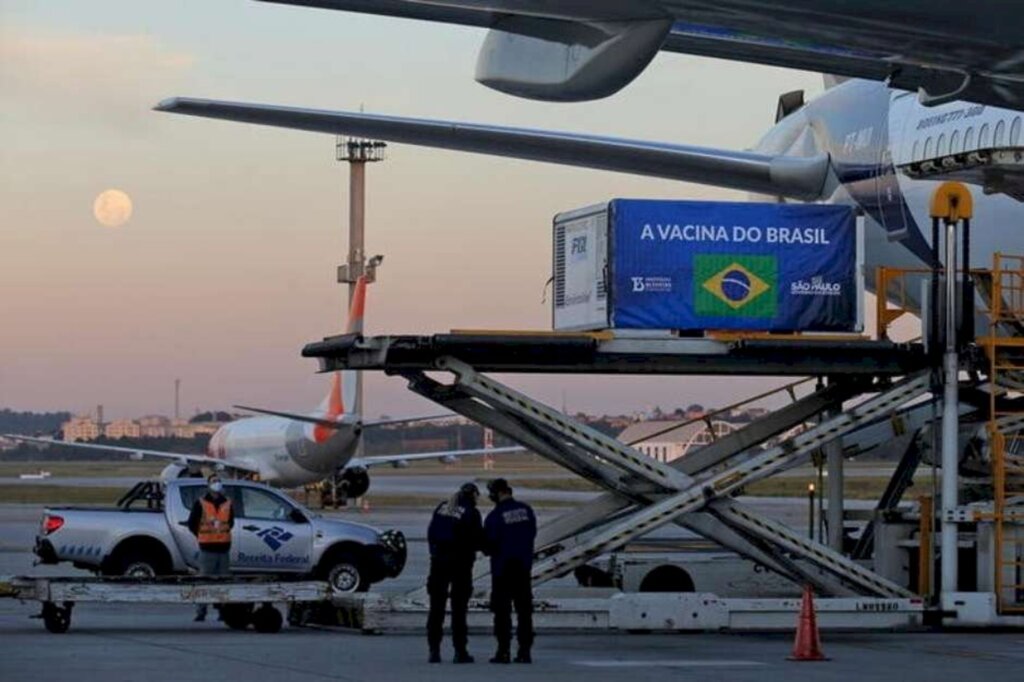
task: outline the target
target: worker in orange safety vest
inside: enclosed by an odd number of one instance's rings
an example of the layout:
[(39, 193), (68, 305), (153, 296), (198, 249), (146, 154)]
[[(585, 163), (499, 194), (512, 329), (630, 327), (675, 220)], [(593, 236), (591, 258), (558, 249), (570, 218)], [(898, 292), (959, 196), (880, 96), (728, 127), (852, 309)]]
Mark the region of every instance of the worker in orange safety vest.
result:
[[(234, 515), (231, 501), (223, 494), (223, 483), (215, 473), (208, 477), (208, 489), (205, 495), (194, 503), (188, 521), (189, 530), (196, 536), (199, 547), (199, 576), (221, 576), (230, 574), (230, 559), (231, 533), (234, 523)], [(195, 621), (200, 622), (206, 619), (207, 611), (207, 604), (198, 604)]]

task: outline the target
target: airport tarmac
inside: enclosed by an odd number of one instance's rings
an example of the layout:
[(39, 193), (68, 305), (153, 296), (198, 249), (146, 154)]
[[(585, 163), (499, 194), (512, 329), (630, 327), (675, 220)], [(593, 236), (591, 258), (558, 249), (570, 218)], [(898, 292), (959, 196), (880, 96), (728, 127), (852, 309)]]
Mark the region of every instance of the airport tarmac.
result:
[[(827, 680), (896, 677), (903, 681), (971, 679), (994, 673), (1003, 675), (1024, 662), (1024, 635), (953, 633), (824, 633), (824, 648), (833, 660), (823, 663), (795, 663), (784, 660), (791, 647), (790, 634), (689, 634), (673, 635), (579, 634), (540, 634), (533, 666), (494, 666), (485, 662), (494, 645), (487, 632), (473, 632), (470, 645), (479, 662), (473, 666), (426, 665), (425, 644), (419, 632), (370, 636), (330, 630), (288, 628), (275, 635), (231, 631), (216, 622), (194, 624), (191, 606), (80, 605), (75, 609), (71, 631), (63, 635), (47, 634), (39, 620), (31, 619), (39, 605), (0, 599), (0, 680), (88, 680), (207, 681), (212, 677), (248, 682), (326, 680), (381, 680), (518, 679), (555, 680), (567, 674), (585, 674), (590, 682), (632, 678), (655, 681), (697, 676), (703, 680)], [(377, 586), (383, 592), (402, 592), (422, 585), (427, 569), (425, 527), (429, 511), (379, 508), (365, 513), (350, 509), (337, 515), (382, 528), (400, 528), (410, 539), (410, 560), (402, 576)], [(0, 574), (81, 574), (67, 567), (32, 567), (31, 546), (42, 508), (34, 505), (0, 505)], [(746, 500), (775, 518), (798, 517), (801, 501), (750, 499)], [(686, 537), (686, 531), (669, 527), (659, 532), (660, 537)], [(540, 509), (541, 519), (560, 512)]]
[(799, 663), (784, 660), (791, 647), (791, 636), (785, 634), (741, 635), (707, 634), (665, 635), (584, 634), (539, 635), (534, 652), (535, 664), (498, 666), (486, 663), (494, 645), (486, 633), (471, 633), (470, 649), (479, 662), (471, 665), (452, 666), (448, 647), (442, 665), (427, 665), (425, 639), (418, 633), (369, 636), (332, 631), (288, 628), (273, 635), (232, 631), (215, 623), (191, 624), (191, 609), (184, 607), (79, 609), (72, 630), (63, 636), (46, 633), (38, 621), (27, 621), (5, 604), (0, 605), (0, 680), (130, 682), (208, 682), (215, 679), (242, 682), (386, 681), (391, 682), (446, 680), (532, 680), (556, 682), (570, 675), (584, 675), (589, 682), (632, 680), (656, 682), (685, 679), (761, 682), (768, 680), (832, 680), (895, 679), (903, 682), (983, 679), (992, 674), (1008, 680), (1024, 660), (1024, 638), (1020, 634), (850, 633), (824, 635), (824, 648), (831, 662)]

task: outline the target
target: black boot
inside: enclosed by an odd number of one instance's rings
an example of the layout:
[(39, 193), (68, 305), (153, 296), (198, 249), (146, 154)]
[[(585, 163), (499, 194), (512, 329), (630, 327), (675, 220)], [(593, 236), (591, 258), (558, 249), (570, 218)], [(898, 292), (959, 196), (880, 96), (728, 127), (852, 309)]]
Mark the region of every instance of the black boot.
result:
[(432, 664), (435, 663), (441, 663), (441, 658), (439, 648), (431, 648), (429, 655), (428, 662)]
[(528, 664), (532, 663), (531, 653), (529, 649), (520, 648), (514, 660), (515, 663), (519, 663)]
[(490, 660), (490, 663), (497, 664), (510, 664), (510, 653), (508, 649), (499, 648), (495, 654)]
[(473, 663), (475, 660), (466, 650), (456, 651), (453, 659), (453, 663), (458, 664), (464, 664)]

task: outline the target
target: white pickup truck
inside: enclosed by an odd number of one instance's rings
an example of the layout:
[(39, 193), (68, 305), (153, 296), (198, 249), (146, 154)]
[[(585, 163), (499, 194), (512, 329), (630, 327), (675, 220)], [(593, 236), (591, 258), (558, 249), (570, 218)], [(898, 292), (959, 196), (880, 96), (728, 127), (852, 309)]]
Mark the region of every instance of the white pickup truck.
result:
[[(405, 564), (407, 551), (405, 537), (399, 530), (379, 531), (363, 524), (327, 519), (302, 507), (281, 492), (262, 484), (242, 481), (225, 481), (224, 492), (231, 499), (235, 514), (230, 560), (232, 572), (308, 576), (328, 581), (334, 592), (365, 591), (371, 584), (400, 574)], [(142, 578), (188, 573), (198, 566), (198, 544), (186, 524), (192, 505), (207, 490), (204, 479), (178, 479), (167, 481), (142, 481), (125, 494), (114, 508), (53, 507), (45, 510), (34, 550), (42, 563), (71, 562), (74, 566), (107, 575), (133, 576)]]

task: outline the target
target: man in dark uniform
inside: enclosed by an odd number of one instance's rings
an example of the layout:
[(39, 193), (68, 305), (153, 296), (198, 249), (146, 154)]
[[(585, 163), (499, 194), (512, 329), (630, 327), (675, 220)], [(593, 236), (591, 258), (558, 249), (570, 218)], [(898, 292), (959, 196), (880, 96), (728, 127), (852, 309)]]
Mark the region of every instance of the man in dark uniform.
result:
[(473, 585), (472, 573), (477, 551), (482, 543), (482, 529), (481, 516), (477, 508), (479, 489), (473, 483), (465, 483), (451, 499), (437, 505), (428, 528), (428, 541), (430, 553), (430, 569), (427, 584), (430, 601), (427, 630), (430, 663), (439, 663), (446, 604), (450, 591), (452, 640), (455, 651), (453, 663), (472, 663), (475, 659), (468, 653), (467, 612)]
[(498, 478), (488, 484), (489, 498), (496, 504), (485, 520), (485, 551), (490, 555), (492, 579), (491, 608), (494, 614), (494, 630), (498, 647), (491, 663), (509, 664), (512, 632), (511, 613), (514, 606), (517, 617), (517, 635), (518, 651), (514, 661), (518, 663), (532, 663), (531, 650), (534, 636), (532, 621), (533, 604), (531, 574), (537, 528), (534, 510), (528, 505), (512, 498), (513, 491), (506, 480)]

